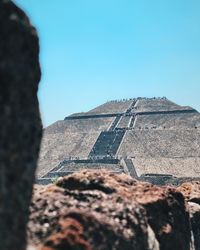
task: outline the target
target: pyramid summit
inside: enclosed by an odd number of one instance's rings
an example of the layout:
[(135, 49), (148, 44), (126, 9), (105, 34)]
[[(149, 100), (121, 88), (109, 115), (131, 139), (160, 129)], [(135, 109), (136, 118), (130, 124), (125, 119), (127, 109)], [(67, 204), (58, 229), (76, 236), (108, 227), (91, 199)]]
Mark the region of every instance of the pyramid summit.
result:
[(191, 179), (200, 178), (200, 114), (194, 109), (190, 107), (177, 105), (166, 98), (140, 98), (127, 99), (107, 102), (87, 112), (73, 114), (67, 117), (63, 121), (58, 121), (46, 128), (44, 132), (40, 155), (38, 171), (38, 182), (43, 184), (51, 182), (55, 178), (66, 175), (81, 169), (99, 169), (103, 168), (115, 173), (126, 173), (137, 179), (145, 180), (160, 184), (170, 183), (177, 184), (189, 178)]

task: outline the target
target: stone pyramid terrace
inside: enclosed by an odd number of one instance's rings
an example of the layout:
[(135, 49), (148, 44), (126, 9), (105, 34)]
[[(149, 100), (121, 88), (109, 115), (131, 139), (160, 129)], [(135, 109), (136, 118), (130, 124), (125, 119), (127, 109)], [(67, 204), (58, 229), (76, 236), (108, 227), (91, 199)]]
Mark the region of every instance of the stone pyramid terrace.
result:
[(106, 169), (115, 173), (127, 173), (135, 178), (159, 184), (171, 183), (176, 185), (188, 179), (196, 179), (200, 178), (200, 115), (194, 108), (177, 105), (165, 98), (138, 98), (118, 101), (111, 101), (99, 106), (88, 112), (74, 114), (65, 118), (64, 120), (56, 122), (45, 129), (41, 148), (39, 164), (37, 175), (38, 179), (37, 182), (43, 184), (51, 183), (57, 178), (85, 168), (90, 169)]

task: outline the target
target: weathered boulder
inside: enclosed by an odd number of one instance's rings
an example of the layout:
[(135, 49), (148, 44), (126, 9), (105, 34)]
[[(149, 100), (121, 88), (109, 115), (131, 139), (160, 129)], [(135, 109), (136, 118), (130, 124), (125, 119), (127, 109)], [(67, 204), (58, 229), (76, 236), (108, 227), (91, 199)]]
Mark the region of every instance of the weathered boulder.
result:
[[(35, 191), (31, 206), (31, 214), (28, 228), (29, 236), (29, 244), (38, 245), (42, 244), (42, 250), (77, 249), (79, 242), (85, 243), (78, 249), (153, 249), (169, 250), (173, 249), (184, 250), (189, 250), (191, 245), (191, 232), (190, 219), (187, 206), (181, 193), (170, 187), (160, 187), (147, 183), (137, 181), (124, 174), (117, 175), (104, 171), (87, 171), (75, 172), (71, 175), (58, 179), (56, 183), (46, 186), (35, 186)], [(78, 232), (77, 237), (74, 237), (75, 232)]]
[(188, 202), (188, 205), (190, 214), (191, 226), (192, 232), (192, 236), (191, 241), (193, 249), (198, 250), (200, 249), (200, 205), (196, 203), (190, 202)]
[(176, 189), (177, 191), (182, 193), (187, 201), (188, 201), (200, 204), (200, 182), (198, 181), (190, 181), (192, 182), (187, 182), (182, 184)]
[(42, 244), (42, 250), (81, 249), (103, 249), (107, 250), (124, 249), (152, 249), (152, 245), (155, 245), (155, 250), (159, 249), (157, 241), (153, 232), (147, 223), (145, 210), (136, 202), (125, 199), (116, 194), (109, 195), (98, 190), (92, 190), (74, 191), (68, 192), (62, 188), (52, 185), (40, 190), (36, 189), (31, 206), (31, 214), (28, 228), (29, 234), (29, 243), (37, 245)]
[(184, 196), (187, 202), (188, 209), (190, 214), (191, 227), (192, 231), (192, 242), (194, 249), (200, 250), (200, 182), (198, 181), (190, 181), (192, 182), (188, 182), (181, 184), (178, 188), (177, 186), (177, 191), (181, 192)]
[(25, 249), (26, 239), (25, 240), (26, 225), (28, 218), (28, 210), (32, 192), (32, 188), (38, 155), (41, 135), (41, 123), (37, 97), (38, 83), (40, 79), (39, 53), (38, 38), (35, 30), (31, 25), (26, 15), (15, 4), (8, 0), (1, 0), (0, 3), (0, 122), (1, 126), (0, 133), (0, 249), (5, 250), (21, 250)]
[(67, 190), (89, 190), (100, 190), (105, 193), (111, 194), (116, 193), (122, 197), (128, 199), (133, 202), (136, 202), (143, 206), (146, 210), (146, 215), (148, 223), (154, 231), (157, 238), (160, 244), (160, 249), (174, 249), (185, 250), (190, 248), (190, 242), (191, 238), (189, 214), (187, 208), (183, 195), (181, 193), (170, 187), (161, 187), (153, 185), (149, 183), (139, 182), (124, 174), (119, 175), (111, 174), (101, 171), (84, 171), (71, 174), (73, 175), (61, 178), (57, 181), (57, 185), (66, 189)]

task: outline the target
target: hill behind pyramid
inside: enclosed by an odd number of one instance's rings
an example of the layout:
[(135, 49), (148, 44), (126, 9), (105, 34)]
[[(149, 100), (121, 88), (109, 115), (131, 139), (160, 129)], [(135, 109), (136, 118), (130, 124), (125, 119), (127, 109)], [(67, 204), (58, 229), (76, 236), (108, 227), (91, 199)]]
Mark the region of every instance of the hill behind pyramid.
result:
[(159, 184), (170, 182), (176, 184), (181, 181), (190, 178), (200, 178), (200, 115), (194, 108), (177, 105), (165, 98), (137, 98), (133, 99), (116, 101), (110, 101), (87, 112), (73, 114), (67, 117), (63, 121), (58, 121), (46, 128), (44, 132), (40, 155), (38, 171), (38, 183), (49, 183), (55, 178), (66, 175), (84, 168), (93, 169), (105, 168), (114, 173), (128, 173), (133, 177), (138, 179), (147, 180)]

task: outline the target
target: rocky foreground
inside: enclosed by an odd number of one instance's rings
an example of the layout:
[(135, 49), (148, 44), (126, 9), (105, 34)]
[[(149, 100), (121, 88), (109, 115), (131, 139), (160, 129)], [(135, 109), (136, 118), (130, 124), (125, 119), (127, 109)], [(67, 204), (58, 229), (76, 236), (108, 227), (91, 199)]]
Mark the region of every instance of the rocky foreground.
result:
[[(186, 183), (178, 187), (160, 187), (147, 183), (137, 181), (124, 174), (118, 175), (111, 174), (105, 171), (82, 171), (60, 179), (54, 184), (46, 186), (34, 186), (34, 193), (30, 209), (30, 216), (28, 224), (28, 249), (41, 250), (133, 250), (159, 250), (187, 250), (200, 249), (200, 183), (196, 182)], [(11, 0), (0, 0), (0, 32), (1, 36), (0, 45), (0, 119), (1, 123), (0, 140), (0, 250), (24, 250), (26, 246), (26, 227), (34, 177), (39, 150), (41, 134), (41, 124), (37, 96), (38, 83), (40, 78), (39, 55), (39, 49), (38, 38), (35, 29), (30, 23), (26, 15)]]
[(178, 187), (167, 186), (161, 187), (147, 183), (137, 181), (124, 174), (118, 175), (112, 174), (105, 171), (82, 171), (59, 179), (53, 184), (46, 186), (35, 186), (34, 193), (30, 210), (30, 218), (28, 226), (28, 233), (30, 249), (34, 249), (47, 250), (113, 250), (117, 249), (126, 250), (131, 250), (135, 249), (140, 250), (152, 249), (159, 250), (175, 250), (200, 249), (200, 183), (197, 182), (185, 183)]

